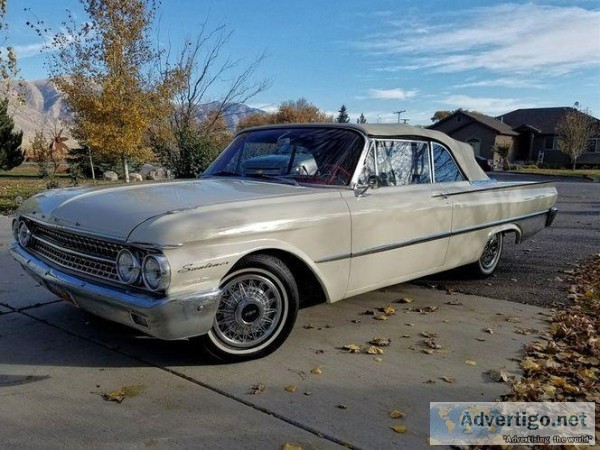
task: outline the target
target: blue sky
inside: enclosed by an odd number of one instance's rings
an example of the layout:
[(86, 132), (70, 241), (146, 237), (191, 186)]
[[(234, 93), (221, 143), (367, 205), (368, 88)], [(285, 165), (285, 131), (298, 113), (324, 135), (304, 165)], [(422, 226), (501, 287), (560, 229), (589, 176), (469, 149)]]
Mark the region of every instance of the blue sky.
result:
[[(405, 110), (401, 117), (410, 119), (409, 123), (427, 125), (436, 110), (464, 108), (495, 116), (518, 108), (583, 105), (600, 118), (600, 0), (511, 2), (463, 0), (406, 1), (402, 0), (291, 1), (251, 0), (163, 0), (160, 17), (160, 44), (165, 45), (168, 40), (175, 46), (187, 37), (192, 37), (207, 18), (210, 28), (225, 24), (234, 33), (225, 51), (229, 57), (249, 62), (264, 51), (267, 55), (257, 74), (257, 78), (270, 78), (274, 84), (247, 104), (270, 111), (283, 101), (304, 97), (322, 110), (335, 114), (344, 103), (353, 119), (364, 113), (369, 122), (396, 122), (394, 111)], [(37, 1), (8, 0), (8, 20), (11, 31), (8, 43), (16, 48), (23, 77), (27, 79), (45, 78), (41, 41), (24, 23), (38, 16), (57, 29), (65, 16), (65, 9), (70, 9), (84, 20), (78, 0)]]

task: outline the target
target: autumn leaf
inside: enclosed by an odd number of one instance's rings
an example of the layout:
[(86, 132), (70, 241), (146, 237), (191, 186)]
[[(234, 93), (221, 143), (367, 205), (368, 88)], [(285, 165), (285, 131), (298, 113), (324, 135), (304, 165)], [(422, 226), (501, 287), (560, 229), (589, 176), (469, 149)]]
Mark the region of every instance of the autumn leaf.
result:
[(520, 323), (521, 321), (521, 319), (517, 317), (510, 317), (506, 319), (507, 322), (512, 323)]
[(389, 346), (391, 342), (391, 339), (389, 338), (384, 338), (376, 337), (378, 338), (373, 338), (370, 342), (369, 340), (369, 344), (381, 347)]
[(412, 303), (414, 301), (412, 298), (408, 297), (404, 297), (394, 301), (393, 303), (397, 303), (402, 304)]
[(486, 328), (482, 330), (484, 332), (489, 334), (493, 334), (494, 333), (493, 329), (489, 328)]
[(126, 394), (125, 390), (121, 389), (121, 390), (109, 392), (107, 393), (102, 393), (101, 396), (104, 400), (111, 401), (118, 403), (122, 403), (122, 401), (126, 398)]
[(505, 368), (501, 368), (499, 369), (491, 369), (486, 372), (485, 372), (493, 381), (500, 382), (507, 382), (509, 378), (509, 374), (503, 369)]
[(403, 418), (407, 415), (406, 414), (398, 410), (393, 410), (389, 412), (389, 417), (394, 419)]
[(465, 364), (468, 365), (473, 366), (477, 365), (476, 361), (472, 360), (465, 360)]
[(303, 448), (301, 446), (289, 443), (285, 443), (281, 448), (281, 450), (303, 450)]
[(284, 389), (288, 392), (292, 393), (296, 392), (297, 388), (297, 386), (295, 385), (288, 385), (287, 387), (286, 385)]
[(434, 350), (429, 348), (425, 349), (423, 349), (422, 352), (430, 355), (434, 353)]
[(368, 354), (375, 355), (379, 355), (384, 353), (383, 349), (380, 348), (375, 346), (371, 346), (367, 348), (366, 348), (365, 352)]
[(356, 344), (349, 344), (343, 346), (342, 349), (347, 351), (349, 353), (360, 353), (361, 351), (361, 346), (360, 346)]
[(375, 321), (376, 320), (380, 320), (382, 321), (384, 320), (388, 320), (388, 316), (385, 314), (379, 314), (381, 315), (374, 316)]
[(314, 375), (318, 375), (322, 374), (322, 371), (320, 367), (315, 367), (310, 370), (310, 373)]
[(253, 395), (258, 395), (263, 393), (266, 387), (265, 385), (261, 383), (257, 383), (252, 386), (249, 393)]
[(452, 384), (456, 382), (456, 378), (447, 376), (444, 376), (439, 379), (441, 379), (447, 383)]
[(381, 357), (377, 356), (373, 358), (375, 360), (373, 361), (380, 362), (384, 360)]
[(407, 429), (406, 425), (403, 424), (399, 424), (392, 427), (391, 428), (397, 433), (404, 433), (408, 430)]
[(388, 316), (393, 315), (394, 315), (396, 311), (395, 308), (390, 305), (388, 305), (383, 308), (382, 307), (382, 312)]

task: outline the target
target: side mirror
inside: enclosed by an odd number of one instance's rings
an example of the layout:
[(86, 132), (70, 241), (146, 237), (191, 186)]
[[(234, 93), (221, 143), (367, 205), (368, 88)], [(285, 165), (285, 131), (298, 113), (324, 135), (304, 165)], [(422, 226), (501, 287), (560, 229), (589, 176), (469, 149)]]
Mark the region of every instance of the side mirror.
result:
[(374, 189), (378, 189), (381, 185), (381, 178), (376, 175), (372, 175), (368, 177), (367, 185), (357, 185), (354, 190), (357, 197), (363, 196), (369, 188)]
[(370, 175), (372, 176), (369, 176), (367, 184), (369, 188), (374, 189), (378, 189), (380, 186), (381, 188), (381, 180), (379, 176), (375, 175)]

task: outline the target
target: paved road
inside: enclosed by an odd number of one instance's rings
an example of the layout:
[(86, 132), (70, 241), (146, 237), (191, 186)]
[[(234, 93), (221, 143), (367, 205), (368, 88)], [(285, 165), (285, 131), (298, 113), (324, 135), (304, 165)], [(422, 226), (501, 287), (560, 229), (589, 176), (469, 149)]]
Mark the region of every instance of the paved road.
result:
[[(517, 328), (542, 330), (547, 325), (543, 309), (467, 295), (450, 296), (443, 292), (404, 284), (332, 304), (302, 309), (295, 328), (284, 346), (268, 358), (235, 365), (215, 365), (200, 352), (195, 341), (162, 342), (85, 314), (58, 299), (35, 283), (8, 255), (7, 244), (10, 239), (10, 220), (0, 216), (0, 448), (184, 448), (277, 450), (287, 442), (299, 444), (305, 449), (343, 448), (344, 442), (355, 448), (374, 449), (393, 448), (428, 449), (430, 401), (494, 401), (508, 386), (490, 380), (485, 371), (502, 367), (515, 374), (522, 347), (536, 336), (519, 334)], [(392, 342), (376, 360), (374, 355), (345, 353), (338, 348), (351, 343), (364, 345), (375, 337), (389, 337)], [(384, 322), (359, 314), (391, 303), (396, 306), (397, 313)], [(128, 395), (121, 404), (103, 400), (100, 394), (124, 389)], [(430, 354), (425, 353), (427, 334), (442, 348)], [(251, 386), (261, 383), (266, 387), (260, 395), (250, 395)], [(388, 413), (395, 409), (406, 413), (405, 419), (391, 419)], [(401, 423), (408, 427), (405, 434), (395, 433), (390, 427)], [(415, 302), (404, 305), (391, 302), (401, 297), (411, 297)], [(285, 386), (296, 386), (296, 392), (287, 392)], [(321, 374), (310, 372), (319, 367)]]
[[(451, 271), (418, 280), (417, 284), (455, 290), (465, 293), (539, 306), (563, 306), (568, 304), (567, 295), (568, 284), (566, 271), (570, 271), (583, 260), (600, 252), (600, 184), (564, 178), (557, 178), (558, 201), (559, 213), (552, 227), (544, 230), (529, 240), (519, 245), (505, 241), (504, 253), (499, 267), (494, 277), (483, 280), (474, 280), (467, 278), (459, 271)], [(493, 177), (503, 181), (544, 181), (550, 179), (545, 177), (507, 174), (494, 174)]]

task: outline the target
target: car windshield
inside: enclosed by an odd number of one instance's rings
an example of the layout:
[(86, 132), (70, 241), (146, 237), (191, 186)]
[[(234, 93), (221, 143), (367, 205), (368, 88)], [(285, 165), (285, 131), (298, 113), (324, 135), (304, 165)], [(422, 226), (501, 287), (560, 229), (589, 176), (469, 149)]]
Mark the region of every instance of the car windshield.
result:
[(349, 185), (365, 142), (364, 137), (354, 130), (329, 127), (291, 127), (253, 130), (240, 134), (200, 177), (219, 176), (236, 176), (288, 182), (344, 186)]

